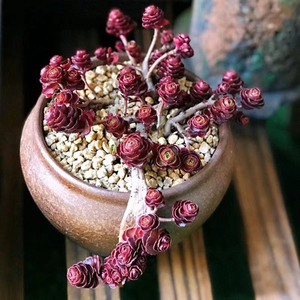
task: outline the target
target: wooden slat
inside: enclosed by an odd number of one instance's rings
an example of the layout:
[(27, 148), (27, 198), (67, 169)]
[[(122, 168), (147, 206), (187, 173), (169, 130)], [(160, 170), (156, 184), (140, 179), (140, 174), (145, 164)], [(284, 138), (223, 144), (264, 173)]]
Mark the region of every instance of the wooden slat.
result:
[[(71, 300), (120, 300), (119, 288), (111, 289), (107, 286), (102, 283), (95, 289), (78, 289), (68, 284), (68, 299)], [(83, 261), (86, 257), (92, 255), (89, 252), (68, 239), (66, 239), (66, 258), (67, 268), (74, 264), (80, 261)]]
[(187, 239), (181, 244), (174, 246), (166, 253), (159, 254), (157, 257), (158, 263), (158, 271), (160, 295), (160, 300), (167, 300), (171, 299), (182, 300), (199, 300), (203, 299), (208, 300), (212, 299), (212, 293), (206, 258), (202, 229), (200, 228), (188, 239)]
[(252, 127), (244, 128), (242, 134), (237, 134), (235, 139), (237, 160), (234, 180), (245, 227), (246, 241), (248, 249), (248, 256), (251, 275), (256, 296), (256, 299), (300, 299), (300, 270), (294, 242), (284, 204), (283, 199), (270, 148), (265, 131), (262, 127)]
[(23, 258), (22, 212), (23, 196), (23, 180), (20, 167), (19, 158), (19, 141), (24, 117), (23, 112), (23, 61), (22, 57), (23, 41), (23, 28), (21, 10), (22, 12), (22, 4), (18, 5), (11, 1), (0, 2), (0, 5), (6, 13), (1, 15), (3, 24), (0, 35), (1, 39), (1, 70), (0, 121), (0, 187), (1, 191), (0, 196), (0, 300), (20, 300), (24, 299)]

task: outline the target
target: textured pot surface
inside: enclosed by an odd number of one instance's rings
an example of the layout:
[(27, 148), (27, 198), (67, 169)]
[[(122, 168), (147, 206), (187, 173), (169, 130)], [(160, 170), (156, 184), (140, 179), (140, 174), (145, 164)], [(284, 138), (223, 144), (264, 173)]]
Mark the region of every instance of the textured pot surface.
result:
[[(44, 96), (40, 96), (37, 103), (28, 117), (24, 126), (22, 134), (20, 151), (22, 168), (27, 186), (34, 200), (47, 219), (61, 232), (79, 244), (95, 253), (103, 255), (108, 255), (118, 241), (119, 226), (129, 198), (129, 193), (117, 192), (95, 187), (77, 178), (64, 169), (50, 154), (45, 143), (42, 129), (43, 111), (47, 101)], [(172, 224), (168, 224), (167, 228), (170, 232), (174, 244), (180, 241), (203, 223), (214, 211), (222, 199), (230, 183), (234, 165), (233, 141), (228, 124), (223, 124), (220, 128), (219, 136), (220, 142), (212, 158), (205, 167), (188, 181), (163, 191), (166, 198), (166, 207), (161, 210), (161, 216), (170, 216), (172, 204), (177, 200), (188, 199), (196, 202), (199, 206), (199, 215), (193, 224), (184, 228), (179, 228)]]

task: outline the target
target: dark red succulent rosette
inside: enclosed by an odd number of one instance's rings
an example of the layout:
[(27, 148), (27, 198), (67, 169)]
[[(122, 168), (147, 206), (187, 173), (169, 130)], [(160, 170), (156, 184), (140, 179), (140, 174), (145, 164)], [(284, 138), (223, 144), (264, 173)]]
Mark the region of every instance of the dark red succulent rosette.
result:
[(85, 72), (91, 68), (92, 64), (90, 56), (86, 51), (87, 50), (77, 50), (75, 55), (71, 57), (72, 62), (75, 67), (81, 72)]
[(131, 56), (135, 59), (136, 63), (140, 63), (142, 60), (142, 52), (140, 46), (133, 40), (128, 42), (125, 49), (127, 50), (130, 55)]
[(210, 108), (211, 112), (214, 117), (214, 121), (218, 124), (220, 124), (226, 121), (231, 118), (236, 110), (236, 103), (234, 99), (228, 96), (223, 96), (223, 97), (216, 101), (214, 103)]
[(118, 265), (116, 259), (115, 260), (112, 256), (108, 256), (110, 257), (105, 258), (103, 266), (101, 268), (100, 275), (101, 273), (101, 278), (105, 284), (107, 284), (112, 288), (120, 287), (124, 285), (127, 280), (129, 273), (128, 267)]
[(49, 64), (50, 66), (55, 67), (60, 67), (65, 70), (68, 70), (70, 67), (71, 66), (71, 62), (69, 58), (65, 59), (61, 56), (57, 55), (55, 55), (50, 59)]
[(161, 191), (160, 191), (156, 189), (148, 189), (146, 194), (145, 199), (146, 205), (153, 209), (155, 208), (157, 209), (162, 207), (165, 206), (165, 199)]
[(94, 256), (90, 256), (86, 258), (83, 262), (83, 263), (91, 265), (95, 270), (97, 274), (100, 274), (101, 261), (99, 256), (97, 255), (92, 255)]
[(176, 201), (172, 207), (172, 215), (174, 219), (176, 225), (180, 227), (183, 227), (193, 222), (198, 214), (199, 210), (199, 208), (197, 204), (191, 201), (187, 200), (182, 200), (180, 201)]
[(146, 232), (145, 233), (142, 239), (145, 250), (149, 255), (156, 255), (161, 252), (164, 252), (168, 250), (171, 244), (171, 238), (167, 230), (165, 229), (158, 229)]
[(189, 35), (184, 33), (180, 33), (175, 36), (173, 40), (177, 50), (179, 48), (184, 44), (189, 44), (191, 40), (190, 39)]
[(107, 58), (106, 59), (107, 48), (105, 47), (99, 47), (94, 51), (94, 55), (95, 55), (97, 59), (101, 60), (105, 65)]
[(101, 64), (106, 64), (111, 65), (109, 64), (114, 64), (119, 60), (119, 56), (117, 52), (113, 52), (111, 47), (105, 48), (107, 47), (98, 47), (95, 51), (94, 53), (97, 59), (98, 59), (103, 63)]
[(155, 156), (155, 160), (154, 162), (157, 168), (162, 169), (168, 168), (172, 169), (176, 169), (180, 167), (181, 163), (180, 154), (180, 150), (178, 146), (174, 145), (159, 145), (156, 150)]
[(115, 258), (117, 263), (117, 264), (122, 266), (124, 265), (128, 267), (132, 264), (133, 261), (135, 261), (138, 255), (138, 248), (134, 248), (127, 242), (122, 242), (117, 244), (115, 249), (112, 251), (111, 256)]
[(162, 77), (156, 85), (157, 91), (159, 88), (159, 87), (166, 83), (176, 81), (170, 76), (164, 76), (166, 77)]
[(188, 127), (189, 126), (188, 130), (188, 134), (192, 137), (197, 137), (195, 136), (203, 137), (205, 136), (209, 129), (210, 125), (210, 118), (205, 114), (201, 114), (203, 115), (196, 115), (189, 119), (187, 123)]
[(222, 81), (225, 82), (227, 82), (230, 86), (230, 94), (234, 95), (239, 92), (242, 87), (243, 87), (244, 83), (243, 81), (237, 73), (233, 70), (229, 70), (224, 73)]
[(106, 25), (106, 32), (117, 37), (124, 36), (128, 35), (137, 25), (131, 18), (123, 13), (120, 9), (114, 8), (109, 13)]
[(140, 227), (138, 225), (137, 227), (133, 227), (126, 230), (124, 232), (122, 236), (122, 240), (129, 243), (132, 248), (137, 249), (140, 245), (141, 240), (144, 234), (144, 233)]
[(110, 114), (105, 117), (105, 128), (107, 132), (113, 134), (113, 136), (117, 138), (120, 138), (124, 135), (122, 134), (128, 133), (129, 129), (129, 123), (120, 116), (122, 115), (116, 115)]
[(59, 90), (61, 84), (63, 80), (64, 72), (62, 68), (60, 67), (54, 67), (47, 65), (41, 70), (40, 75), (40, 83), (41, 81), (43, 87), (42, 92), (47, 98), (51, 97), (58, 88)]
[(192, 150), (185, 149), (181, 149), (181, 164), (180, 169), (184, 171), (184, 172), (191, 173), (191, 172), (200, 170), (202, 167), (202, 165), (200, 157), (198, 153)]
[(157, 115), (156, 111), (151, 105), (145, 104), (143, 105), (142, 105), (136, 113), (135, 116), (138, 121), (142, 123), (147, 127), (151, 126), (153, 123), (157, 121)]
[(121, 41), (117, 41), (115, 44), (115, 49), (119, 52), (123, 52), (125, 50), (124, 47), (123, 43)]
[(246, 125), (248, 124), (250, 120), (249, 117), (244, 114), (240, 111), (236, 111), (233, 116), (234, 119), (238, 124), (242, 125)]
[(117, 78), (119, 85), (119, 89), (121, 92), (125, 97), (132, 96), (143, 96), (147, 91), (147, 85), (140, 75), (136, 73), (136, 72), (133, 68), (129, 67), (124, 67), (120, 72)]
[(190, 94), (192, 98), (193, 101), (197, 103), (198, 102), (202, 102), (209, 99), (212, 96), (213, 92), (209, 84), (205, 81), (201, 79), (194, 83), (193, 84), (190, 90)]
[(148, 28), (159, 29), (169, 24), (169, 21), (164, 18), (164, 14), (162, 10), (159, 8), (153, 5), (149, 5), (151, 6), (146, 7), (142, 17), (142, 25), (144, 28)]
[(244, 88), (246, 89), (242, 89), (240, 93), (241, 97), (241, 104), (244, 109), (248, 109), (261, 108), (264, 106), (264, 100), (261, 93), (260, 89), (256, 88)]
[(157, 69), (157, 75), (162, 78), (166, 77), (167, 76), (171, 76), (174, 80), (182, 78), (184, 75), (185, 68), (183, 63), (182, 62), (180, 57), (176, 55), (170, 55), (160, 63), (158, 64)]
[[(149, 63), (149, 67), (151, 67), (155, 61), (163, 55), (163, 53), (159, 50), (154, 50), (154, 51), (151, 56)], [(159, 63), (158, 66), (160, 65)]]
[(182, 90), (180, 88), (179, 84), (174, 81), (168, 81), (164, 82), (160, 82), (160, 84), (157, 91), (162, 100), (165, 105), (170, 106), (175, 105), (177, 106), (182, 104), (185, 99), (186, 93)]
[(65, 74), (63, 81), (63, 85), (68, 89), (73, 90), (83, 90), (85, 86), (85, 84), (80, 74), (77, 69), (73, 68), (70, 68)]
[(187, 43), (183, 43), (178, 49), (177, 47), (177, 53), (181, 56), (179, 57), (186, 59), (184, 58), (189, 58), (193, 56), (194, 55), (194, 51), (192, 47)]
[(163, 30), (160, 34), (160, 41), (162, 45), (167, 45), (173, 42), (174, 34), (173, 35), (173, 30), (169, 29), (167, 30)]
[(45, 115), (45, 119), (48, 126), (57, 132), (61, 131), (67, 133), (80, 133), (81, 135), (85, 135), (89, 133), (93, 124), (94, 120), (95, 114), (93, 110), (82, 109), (78, 107), (70, 106), (63, 104), (59, 106), (57, 105), (49, 107), (49, 111)]
[(216, 90), (215, 89), (215, 94), (218, 95), (225, 95), (230, 93), (231, 91), (231, 87), (229, 83), (227, 82), (223, 82), (219, 83)]
[(59, 106), (64, 104), (67, 106), (73, 106), (77, 104), (79, 104), (80, 99), (78, 95), (72, 91), (68, 89), (66, 90), (64, 90), (56, 94), (54, 100), (55, 98), (55, 104)]
[(117, 145), (117, 155), (130, 167), (135, 167), (140, 168), (144, 165), (148, 158), (149, 154), (152, 149), (152, 142), (147, 138), (143, 137), (138, 133), (132, 133), (127, 135), (125, 139)]
[(206, 107), (206, 108), (202, 110), (202, 114), (203, 116), (205, 115), (209, 118), (210, 122), (214, 122), (215, 121), (215, 117), (212, 112), (211, 109), (211, 107)]
[(138, 224), (142, 230), (147, 232), (148, 231), (154, 230), (158, 228), (160, 224), (160, 222), (158, 216), (155, 214), (150, 214), (146, 215), (143, 215), (139, 218), (138, 223)]
[(80, 262), (73, 265), (68, 269), (67, 274), (67, 278), (70, 284), (78, 288), (95, 288), (100, 284), (100, 280), (99, 271), (101, 263), (98, 256), (98, 262), (96, 258), (95, 257), (93, 264), (84, 262)]

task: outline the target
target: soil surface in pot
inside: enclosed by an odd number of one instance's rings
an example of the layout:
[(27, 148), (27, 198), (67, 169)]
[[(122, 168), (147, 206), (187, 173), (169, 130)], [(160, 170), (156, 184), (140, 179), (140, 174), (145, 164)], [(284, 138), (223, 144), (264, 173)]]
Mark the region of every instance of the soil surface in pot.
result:
[[(61, 165), (65, 169), (77, 177), (93, 185), (111, 190), (116, 190), (122, 192), (126, 192), (130, 191), (131, 185), (130, 169), (116, 156), (116, 148), (119, 141), (113, 135), (105, 131), (104, 125), (94, 125), (88, 135), (84, 136), (77, 134), (68, 134), (51, 130), (44, 121), (43, 127), (45, 135), (45, 141), (48, 147), (50, 153)], [(86, 73), (87, 82), (97, 96), (100, 102), (106, 103), (106, 105), (96, 104), (89, 105), (96, 112), (96, 121), (100, 121), (110, 113), (115, 114), (123, 114), (123, 97), (119, 94), (117, 76), (123, 65), (109, 66), (97, 66), (97, 68)], [(180, 169), (170, 170), (158, 170), (151, 160), (144, 167), (146, 182), (149, 188), (167, 189), (183, 182), (196, 173), (186, 173)], [(219, 141), (218, 132), (218, 126), (214, 124), (204, 138), (198, 137), (194, 138), (190, 138), (190, 149), (198, 153), (203, 167), (208, 163), (216, 149)], [(186, 147), (185, 140), (174, 128), (171, 134), (166, 138), (154, 128), (154, 130), (149, 130), (148, 136), (153, 142), (161, 144), (174, 144), (181, 148)], [(171, 108), (163, 110), (162, 125), (170, 118), (178, 114), (178, 108)], [(128, 104), (127, 117), (133, 116), (142, 104), (139, 102), (131, 102)], [(77, 91), (81, 98), (86, 99), (95, 100), (95, 95), (88, 89)], [(182, 90), (188, 91), (193, 83), (184, 77), (178, 81)], [(146, 97), (146, 102), (151, 105), (156, 105), (155, 101), (150, 97)], [(130, 126), (132, 130), (136, 129), (136, 123), (132, 122)]]

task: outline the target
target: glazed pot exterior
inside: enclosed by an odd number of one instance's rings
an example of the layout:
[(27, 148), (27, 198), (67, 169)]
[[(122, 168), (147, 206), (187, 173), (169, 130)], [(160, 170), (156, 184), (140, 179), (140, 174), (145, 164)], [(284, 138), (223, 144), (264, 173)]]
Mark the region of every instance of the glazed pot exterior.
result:
[[(112, 191), (93, 186), (77, 178), (63, 168), (50, 154), (43, 135), (43, 110), (47, 102), (46, 98), (41, 95), (26, 121), (22, 133), (20, 151), (22, 169), (27, 186), (36, 204), (49, 221), (62, 233), (75, 241), (81, 246), (93, 252), (104, 256), (108, 255), (118, 241), (119, 228), (129, 197), (129, 193)], [(193, 224), (184, 228), (180, 228), (173, 224), (165, 226), (169, 231), (175, 244), (181, 241), (202, 224), (214, 211), (222, 199), (230, 183), (234, 166), (234, 156), (232, 135), (228, 124), (222, 124), (219, 128), (219, 144), (209, 163), (195, 175), (183, 183), (163, 191), (166, 199), (166, 206), (158, 212), (160, 216), (170, 217), (171, 207), (175, 201), (186, 199), (196, 202), (199, 206), (199, 214)], [(193, 80), (197, 80), (196, 75)]]

